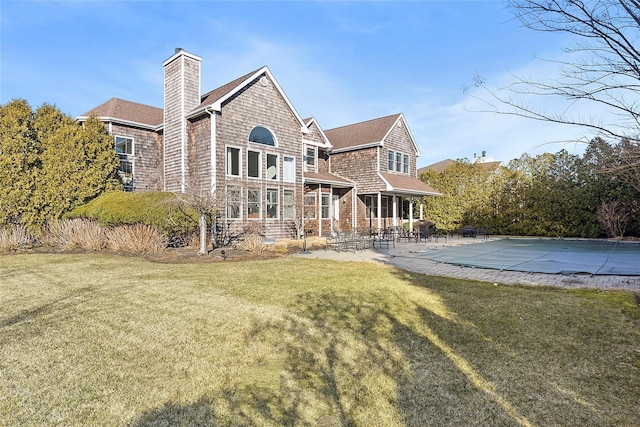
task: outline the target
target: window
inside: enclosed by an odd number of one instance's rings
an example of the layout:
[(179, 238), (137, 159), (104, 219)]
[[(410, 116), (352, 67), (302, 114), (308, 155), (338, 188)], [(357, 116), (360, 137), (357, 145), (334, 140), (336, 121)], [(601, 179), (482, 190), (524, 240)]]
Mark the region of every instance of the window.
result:
[(396, 152), (396, 172), (401, 172), (402, 168), (402, 154), (398, 152)]
[(408, 174), (409, 172), (409, 156), (405, 154), (403, 156), (403, 172), (404, 174)]
[(266, 176), (268, 180), (278, 180), (278, 156), (274, 154), (266, 154), (266, 167), (267, 165), (266, 172), (267, 176)]
[(314, 147), (307, 147), (306, 149), (305, 162), (305, 170), (310, 171), (315, 171), (316, 169), (316, 148)]
[(389, 217), (388, 212), (388, 199), (386, 196), (382, 196), (381, 199), (381, 218), (385, 218)]
[(295, 160), (293, 157), (289, 157), (285, 156), (283, 160), (283, 180), (286, 182), (295, 182)]
[(258, 219), (261, 217), (261, 189), (249, 189), (247, 192), (247, 218)]
[(250, 149), (247, 153), (247, 176), (253, 178), (260, 178), (260, 153), (255, 151), (250, 151)]
[(365, 212), (365, 216), (367, 219), (372, 218), (377, 218), (377, 196), (365, 196), (365, 203), (366, 207)]
[(324, 219), (329, 219), (330, 217), (330, 194), (328, 193), (322, 193), (321, 196), (321, 218)]
[(295, 215), (295, 192), (292, 190), (284, 190), (283, 195), (283, 218), (289, 219), (293, 219)]
[(316, 219), (316, 193), (310, 192), (305, 194), (304, 203), (304, 217), (308, 219)]
[(125, 191), (129, 191), (133, 190), (133, 163), (127, 155), (122, 154), (118, 154), (120, 161), (118, 172), (124, 187)]
[(240, 217), (241, 209), (242, 191), (240, 187), (234, 186), (228, 186), (227, 189), (227, 197), (226, 210), (228, 219), (239, 219)]
[(257, 126), (251, 131), (249, 137), (249, 141), (252, 142), (263, 144), (271, 146), (275, 146), (275, 139), (272, 133), (267, 129), (261, 126)]
[(389, 171), (393, 171), (394, 169), (394, 152), (391, 150), (389, 150), (388, 153), (388, 169)]
[(278, 197), (279, 193), (277, 189), (266, 189), (266, 218), (278, 218)]
[(129, 191), (133, 189), (133, 162), (130, 156), (133, 156), (133, 139), (119, 136), (115, 136), (115, 149), (120, 160), (120, 164), (118, 168), (118, 173), (122, 181), (125, 190)]
[(115, 136), (115, 145), (116, 153), (120, 154), (133, 155), (133, 139), (131, 138), (123, 137), (119, 136)]
[(240, 176), (240, 149), (232, 147), (227, 147), (226, 158), (226, 174), (232, 176)]

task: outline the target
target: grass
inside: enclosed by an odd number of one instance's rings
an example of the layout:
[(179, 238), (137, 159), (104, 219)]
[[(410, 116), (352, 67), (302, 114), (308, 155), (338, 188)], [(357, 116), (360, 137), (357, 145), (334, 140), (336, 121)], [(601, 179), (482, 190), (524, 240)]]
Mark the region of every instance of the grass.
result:
[(640, 312), (628, 293), (501, 286), (411, 274), (384, 265), (284, 258), (266, 261), (168, 265), (150, 263), (136, 258), (75, 254), (71, 255), (13, 255), (0, 257), (0, 425), (113, 425), (348, 426), (501, 425), (640, 425)]

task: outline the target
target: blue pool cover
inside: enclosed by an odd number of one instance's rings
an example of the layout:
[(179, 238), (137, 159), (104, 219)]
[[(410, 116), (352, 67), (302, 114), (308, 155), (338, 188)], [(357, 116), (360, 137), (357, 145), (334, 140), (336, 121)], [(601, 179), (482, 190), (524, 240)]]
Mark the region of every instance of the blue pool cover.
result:
[(457, 265), (482, 268), (515, 271), (563, 274), (624, 275), (640, 275), (640, 243), (628, 242), (552, 239), (504, 239), (493, 241), (442, 248), (420, 252), (420, 256), (436, 261)]

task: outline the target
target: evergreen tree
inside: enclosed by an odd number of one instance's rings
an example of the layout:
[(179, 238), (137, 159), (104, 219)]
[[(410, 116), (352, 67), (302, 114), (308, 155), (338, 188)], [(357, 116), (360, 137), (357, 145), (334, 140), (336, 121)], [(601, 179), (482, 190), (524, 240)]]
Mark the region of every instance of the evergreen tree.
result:
[(0, 105), (0, 225), (20, 222), (23, 214), (27, 211), (32, 197), (35, 185), (35, 171), (38, 166), (38, 156), (37, 145), (33, 135), (32, 121), (33, 115), (32, 109), (25, 100), (15, 100), (5, 105)]
[[(61, 218), (63, 214), (97, 196), (106, 190), (120, 187), (117, 172), (119, 161), (114, 149), (113, 139), (97, 118), (90, 118), (83, 127), (68, 116), (61, 113), (55, 106), (44, 104), (33, 113), (25, 101), (13, 101), (2, 108), (2, 133), (0, 137), (0, 165), (8, 165), (1, 168), (3, 187), (12, 187), (0, 193), (0, 204), (4, 213), (0, 220), (0, 224), (20, 222), (30, 227), (37, 227), (49, 220)], [(11, 165), (16, 172), (7, 172)], [(4, 185), (5, 181), (15, 185)]]

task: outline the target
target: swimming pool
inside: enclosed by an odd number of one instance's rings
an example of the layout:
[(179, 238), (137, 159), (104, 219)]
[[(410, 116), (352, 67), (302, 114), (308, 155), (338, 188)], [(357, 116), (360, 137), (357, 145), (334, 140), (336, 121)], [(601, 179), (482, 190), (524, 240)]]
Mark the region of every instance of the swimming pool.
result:
[(631, 242), (588, 240), (504, 238), (500, 240), (442, 248), (420, 252), (418, 256), (437, 261), (457, 265), (501, 270), (561, 274), (628, 275), (640, 275), (640, 243)]

